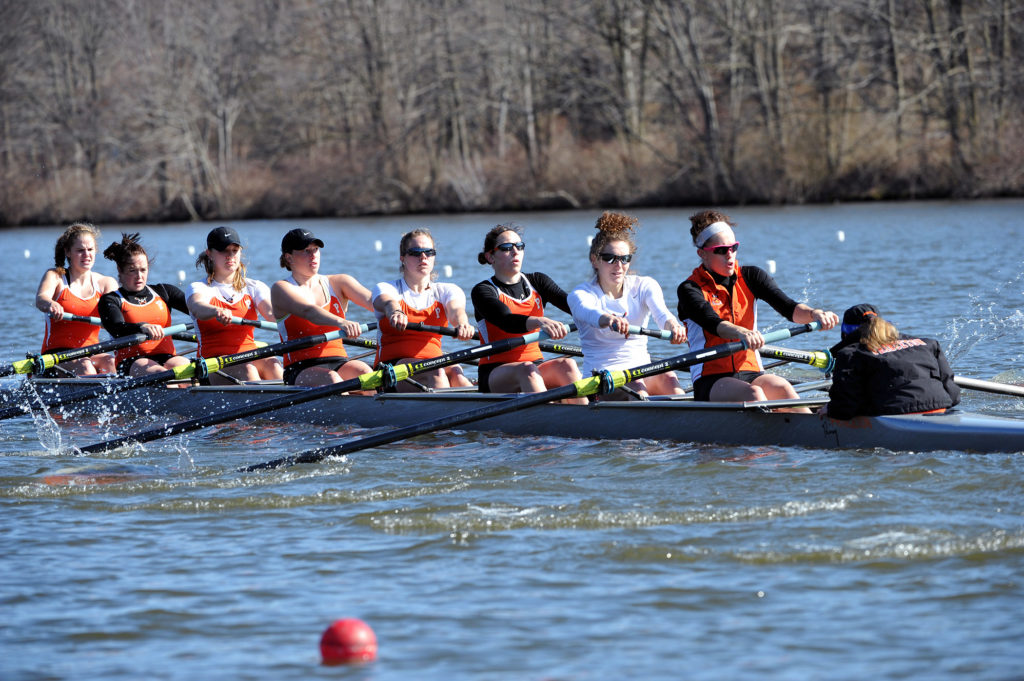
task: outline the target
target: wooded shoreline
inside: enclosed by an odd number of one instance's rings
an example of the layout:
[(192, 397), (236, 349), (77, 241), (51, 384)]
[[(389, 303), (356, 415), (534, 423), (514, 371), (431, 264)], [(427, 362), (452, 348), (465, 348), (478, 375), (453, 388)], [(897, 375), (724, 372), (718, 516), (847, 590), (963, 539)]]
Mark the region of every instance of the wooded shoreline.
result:
[(0, 5), (0, 225), (57, 224), (85, 218), (100, 223), (576, 208), (743, 204), (1024, 195), (1024, 8), (1010, 0), (845, 0), (823, 3), (806, 0), (638, 0), (475, 2), (452, 0), (259, 0), (132, 2), (125, 0), (46, 0)]

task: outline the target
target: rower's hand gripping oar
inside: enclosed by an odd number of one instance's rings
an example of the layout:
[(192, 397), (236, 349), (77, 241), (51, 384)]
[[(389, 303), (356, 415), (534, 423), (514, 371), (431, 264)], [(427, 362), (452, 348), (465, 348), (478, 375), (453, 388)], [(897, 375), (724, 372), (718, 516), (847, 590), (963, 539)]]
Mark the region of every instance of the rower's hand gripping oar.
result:
[[(726, 356), (746, 349), (745, 341), (737, 340), (681, 355), (631, 369), (608, 371), (549, 390), (531, 394), (431, 421), (413, 425), (331, 447), (315, 449), (294, 456), (281, 458), (241, 469), (247, 472), (274, 468), (300, 463), (315, 463), (331, 456), (339, 456), (403, 439), (559, 400), (610, 392), (633, 380), (700, 363), (719, 357)], [(778, 341), (819, 328), (818, 321), (763, 334), (766, 341)]]
[[(582, 347), (576, 345), (566, 344), (559, 341), (545, 340), (541, 340), (538, 344), (540, 349), (544, 352), (572, 356), (583, 357)], [(443, 327), (428, 325), (420, 323), (410, 322), (406, 327), (408, 330), (421, 331), (452, 337), (456, 337), (455, 330), (451, 327)], [(474, 332), (473, 339), (479, 339), (479, 334)], [(570, 325), (570, 330), (575, 330), (575, 325)]]
[[(146, 341), (151, 340), (146, 334), (139, 333), (112, 339), (88, 346), (56, 352), (36, 355), (29, 355), (28, 359), (14, 362), (0, 367), (0, 376), (31, 373), (40, 374), (58, 364), (139, 344)], [(164, 329), (166, 335), (183, 332), (192, 327), (191, 323), (173, 325)]]
[(537, 341), (543, 336), (543, 332), (538, 331), (524, 336), (502, 340), (491, 344), (476, 346), (437, 357), (380, 369), (337, 383), (316, 387), (234, 409), (221, 412), (82, 447), (80, 451), (84, 453), (104, 451), (131, 443), (142, 443), (274, 410), (312, 401), (340, 393), (356, 390), (373, 390), (383, 385), (390, 379), (397, 381), (404, 380), (418, 373), (502, 352)]
[[(212, 358), (198, 359), (188, 364), (164, 371), (125, 379), (115, 384), (109, 384), (98, 380), (97, 384), (69, 394), (45, 399), (40, 403), (29, 405), (21, 405), (0, 410), (0, 420), (20, 415), (34, 408), (51, 408), (76, 403), (104, 394), (114, 394), (173, 380), (181, 380), (191, 378), (203, 378), (226, 367), (263, 358), (314, 346), (338, 338), (341, 332), (337, 331), (324, 334), (299, 338), (238, 353)], [(376, 327), (376, 322), (368, 325), (364, 324), (360, 327), (363, 333)], [(178, 327), (168, 327), (165, 331), (178, 330)]]

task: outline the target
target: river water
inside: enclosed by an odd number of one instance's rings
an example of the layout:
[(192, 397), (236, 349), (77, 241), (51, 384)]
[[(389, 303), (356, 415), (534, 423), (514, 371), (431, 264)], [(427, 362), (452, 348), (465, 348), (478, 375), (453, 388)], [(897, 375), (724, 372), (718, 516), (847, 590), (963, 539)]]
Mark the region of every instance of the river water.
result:
[[(258, 474), (239, 474), (236, 467), (356, 436), (359, 429), (278, 424), (258, 418), (99, 456), (74, 458), (67, 449), (145, 426), (111, 417), (73, 422), (24, 417), (0, 423), (0, 602), (6, 626), (0, 631), (0, 679), (561, 679), (1020, 679), (1024, 672), (1024, 455), (817, 450), (773, 447), (728, 447), (646, 440), (603, 441), (444, 432), (318, 464)], [(793, 297), (835, 310), (870, 301), (903, 330), (941, 339), (957, 375), (1024, 383), (1024, 201), (734, 208), (742, 262), (774, 268), (777, 281)], [(411, 227), (430, 226), (438, 242), (438, 269), (466, 290), (489, 273), (474, 258), (490, 225), (515, 220), (526, 226), (527, 271), (544, 270), (568, 289), (588, 276), (586, 250), (597, 212), (234, 222), (244, 239), (250, 275), (271, 282), (281, 277), (278, 243), (285, 230), (301, 224), (325, 240), (322, 272), (349, 271), (367, 285), (397, 276), (397, 236)], [(43, 321), (30, 302), (61, 228), (5, 229), (0, 312), (0, 361), (10, 362), (37, 348)], [(676, 286), (697, 263), (687, 236), (687, 210), (642, 210), (635, 270), (658, 278), (674, 308)], [(211, 224), (104, 227), (104, 245), (122, 229), (142, 231), (156, 282), (196, 278), (190, 246), (200, 250)], [(321, 667), (318, 640), (332, 619), (358, 616), (376, 630), (379, 660), (361, 667)], [(1024, 400), (964, 391), (964, 409), (1022, 417)], [(46, 475), (79, 465), (120, 474), (107, 484), (46, 484)], [(783, 345), (804, 349), (828, 348), (839, 336), (834, 332), (796, 337)], [(786, 324), (765, 307), (764, 330)], [(815, 377), (815, 370), (781, 369), (794, 378)], [(349, 316), (371, 321), (358, 307)]]

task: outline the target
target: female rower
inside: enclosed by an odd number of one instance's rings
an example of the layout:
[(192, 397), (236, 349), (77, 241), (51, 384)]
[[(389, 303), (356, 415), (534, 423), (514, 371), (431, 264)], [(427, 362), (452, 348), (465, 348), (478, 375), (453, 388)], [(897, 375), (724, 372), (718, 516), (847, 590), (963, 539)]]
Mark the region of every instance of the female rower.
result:
[[(253, 322), (257, 320), (257, 312), (270, 321), (275, 321), (270, 300), (270, 289), (262, 282), (245, 277), (246, 269), (241, 257), (242, 248), (239, 234), (231, 227), (221, 225), (207, 234), (207, 249), (199, 255), (195, 266), (203, 266), (207, 274), (206, 281), (192, 282), (187, 293), (187, 304), (195, 323), (199, 342), (197, 356), (207, 358), (237, 353), (257, 348), (253, 326), (230, 324), (233, 316)], [(283, 376), (282, 362), (274, 356), (224, 368), (219, 372), (228, 376), (214, 374), (209, 377), (210, 383), (215, 385), (232, 383), (232, 378), (244, 381), (281, 380)]]
[[(588, 374), (600, 369), (626, 369), (650, 363), (646, 335), (629, 334), (630, 325), (645, 327), (652, 314), (658, 327), (671, 332), (670, 343), (678, 345), (686, 341), (686, 329), (667, 308), (660, 285), (651, 277), (629, 274), (630, 263), (637, 250), (633, 236), (638, 219), (617, 213), (604, 212), (596, 223), (598, 234), (591, 243), (590, 258), (595, 277), (574, 289), (568, 298), (584, 353), (583, 372)], [(673, 371), (626, 383), (626, 387), (642, 398), (652, 394), (680, 394), (684, 392)], [(631, 395), (627, 391), (617, 390), (601, 399), (629, 399)]]
[[(470, 340), (476, 331), (466, 317), (464, 292), (456, 284), (435, 282), (434, 270), (436, 251), (435, 243), (428, 229), (416, 229), (403, 235), (400, 241), (400, 278), (394, 281), (377, 283), (373, 293), (373, 306), (378, 318), (378, 349), (376, 363), (403, 363), (437, 357), (442, 354), (441, 335), (427, 332), (406, 330), (407, 324), (412, 322), (445, 327), (451, 321), (458, 340)], [(416, 374), (416, 380), (428, 388), (471, 387), (472, 383), (464, 374), (460, 366), (454, 365)], [(401, 392), (410, 392), (415, 388), (404, 381), (396, 387)]]
[[(50, 353), (98, 344), (100, 327), (86, 322), (61, 320), (64, 313), (88, 317), (97, 317), (99, 301), (102, 295), (117, 289), (117, 281), (112, 277), (92, 272), (100, 231), (88, 223), (75, 223), (68, 227), (57, 240), (54, 251), (55, 267), (48, 269), (40, 281), (35, 300), (36, 308), (47, 314), (42, 353)], [(115, 373), (115, 364), (113, 354), (104, 353), (57, 365), (56, 369), (82, 376)]]
[[(287, 279), (277, 281), (271, 288), (271, 300), (282, 341), (341, 330), (349, 337), (358, 337), (361, 333), (360, 324), (344, 317), (349, 301), (372, 310), (369, 291), (349, 274), (320, 275), (320, 250), (325, 243), (306, 229), (297, 228), (288, 232), (282, 240), (280, 265), (292, 273)], [(358, 360), (349, 360), (341, 338), (312, 347), (284, 354), (284, 381), (291, 385), (313, 386), (341, 382), (372, 371), (367, 364)]]
[(786, 318), (800, 324), (818, 321), (823, 329), (831, 329), (839, 322), (835, 313), (796, 303), (786, 295), (763, 269), (752, 265), (738, 266), (736, 254), (739, 244), (733, 231), (734, 223), (723, 213), (706, 209), (691, 216), (691, 236), (701, 263), (678, 288), (679, 317), (687, 322), (690, 351), (701, 350), (735, 340), (745, 340), (747, 350), (690, 367), (695, 399), (706, 401), (754, 401), (797, 398), (797, 393), (785, 378), (764, 373), (758, 350), (764, 345), (764, 338), (757, 329), (756, 300), (761, 299)]
[[(566, 294), (551, 278), (541, 272), (524, 274), (521, 270), (526, 248), (519, 225), (506, 224), (493, 227), (485, 237), (483, 251), (478, 254), (478, 262), (493, 266), (494, 276), (473, 286), (471, 297), (482, 342), (487, 344), (541, 330), (554, 339), (561, 339), (568, 333), (567, 326), (543, 315), (543, 306), (549, 303), (566, 312), (570, 312)], [(545, 361), (537, 343), (532, 343), (482, 358), (478, 370), (478, 387), (481, 392), (539, 392), (578, 380), (581, 375), (575, 361), (566, 357)], [(575, 404), (586, 404), (586, 398), (575, 398), (564, 402)]]
[(960, 391), (954, 380), (953, 373), (938, 342), (932, 339), (913, 337), (899, 333), (893, 325), (878, 315), (877, 308), (869, 304), (861, 304), (850, 308), (843, 314), (842, 341), (831, 349), (835, 362), (829, 405), (824, 409), (832, 418), (849, 419), (859, 415), (868, 416), (911, 413), (940, 413), (960, 402)]
[(184, 293), (176, 286), (169, 284), (147, 285), (150, 261), (147, 253), (139, 241), (139, 235), (122, 233), (122, 241), (113, 243), (103, 251), (104, 257), (115, 262), (118, 268), (120, 288), (101, 296), (99, 310), (104, 329), (114, 337), (143, 333), (151, 339), (140, 344), (116, 351), (117, 372), (135, 376), (163, 371), (186, 365), (191, 361), (176, 354), (173, 340), (164, 334), (163, 329), (171, 324), (171, 308), (188, 314)]

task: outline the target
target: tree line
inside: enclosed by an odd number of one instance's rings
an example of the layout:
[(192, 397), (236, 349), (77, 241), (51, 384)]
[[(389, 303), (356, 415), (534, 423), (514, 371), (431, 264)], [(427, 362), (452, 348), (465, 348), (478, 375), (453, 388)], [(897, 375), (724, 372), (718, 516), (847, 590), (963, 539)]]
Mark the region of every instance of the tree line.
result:
[(1024, 182), (1023, 6), (1012, 0), (591, 0), (75, 0), (0, 0), (0, 224), (50, 224), (85, 218), (99, 222), (554, 208), (1020, 195)]

